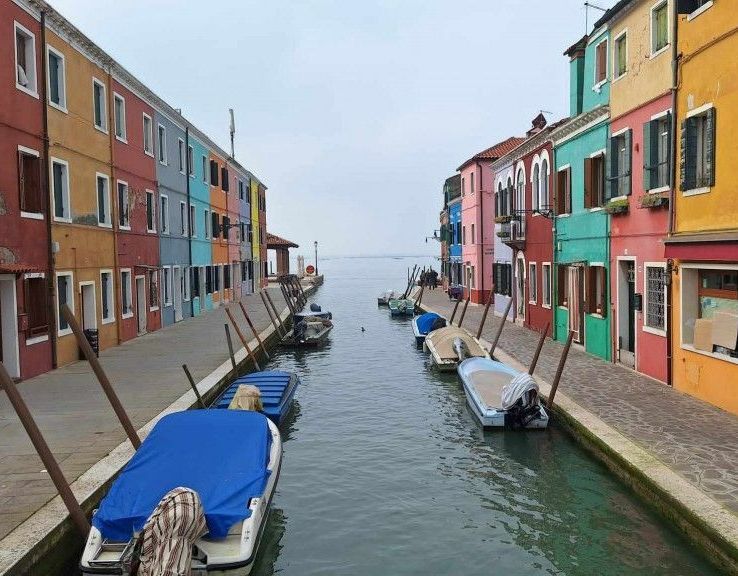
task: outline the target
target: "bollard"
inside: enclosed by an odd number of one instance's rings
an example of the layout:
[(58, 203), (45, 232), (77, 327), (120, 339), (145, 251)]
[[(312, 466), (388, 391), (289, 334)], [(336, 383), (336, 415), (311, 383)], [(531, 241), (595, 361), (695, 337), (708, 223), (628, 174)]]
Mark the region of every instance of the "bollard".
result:
[(252, 331), (257, 341), (262, 349), (264, 354), (267, 359), (270, 359), (270, 356), (266, 348), (248, 314), (243, 303), (244, 302), (239, 302), (240, 307), (246, 320)]
[(453, 310), (451, 317), (449, 321), (449, 326), (453, 324), (453, 321), (457, 311), (460, 301), (458, 298), (454, 307)]
[(224, 325), (229, 353), (232, 365), (233, 370), (237, 372), (237, 364), (236, 364), (234, 352), (229, 327), (226, 322)]
[(494, 351), (498, 343), (508, 315), (512, 305), (513, 300), (511, 297), (508, 302), (504, 312), (501, 318), (501, 322), (499, 326), (490, 350), (489, 353), (490, 357), (493, 357)]
[(226, 308), (226, 313), (245, 349), (248, 358), (252, 360), (257, 371), (261, 371), (261, 368), (255, 356), (249, 346), (247, 340), (240, 329), (230, 309)]
[(477, 331), (476, 337), (478, 340), (481, 336), (484, 325), (488, 314), (489, 309), (493, 299), (493, 291), (491, 290), (486, 304), (484, 310), (482, 318), (479, 327)]
[(535, 353), (528, 371), (529, 375), (533, 375), (536, 366), (546, 338), (550, 323), (547, 323), (544, 329), (541, 334)]
[(182, 367), (186, 375), (191, 387), (197, 398), (198, 402), (202, 408), (207, 408), (198, 390), (194, 380), (186, 364), (183, 364)]
[(570, 330), (564, 349), (562, 353), (552, 385), (547, 404), (550, 412), (553, 408), (555, 396), (563, 371), (573, 340), (574, 332)]
[(461, 327), (464, 318), (470, 301), (470, 298), (468, 297), (465, 302), (459, 321), (457, 325), (459, 327)]

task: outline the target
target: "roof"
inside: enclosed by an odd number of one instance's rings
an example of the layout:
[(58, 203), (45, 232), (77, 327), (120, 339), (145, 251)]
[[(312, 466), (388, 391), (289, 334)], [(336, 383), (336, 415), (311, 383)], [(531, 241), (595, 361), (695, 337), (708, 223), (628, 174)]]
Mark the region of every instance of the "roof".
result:
[(565, 50), (563, 54), (572, 58), (573, 58), (575, 54), (579, 51), (583, 51), (585, 49), (587, 42), (590, 36), (586, 34), (572, 45)]
[(527, 139), (523, 137), (510, 137), (480, 152), (462, 164), (457, 170), (461, 170), (469, 164), (481, 160), (495, 160), (511, 151)]
[(4, 263), (0, 262), (0, 273), (17, 274), (32, 272), (39, 272), (43, 271), (43, 268), (34, 265), (21, 263)]
[(620, 0), (612, 7), (606, 11), (600, 19), (595, 22), (593, 29), (595, 30), (599, 28), (608, 22), (631, 4), (632, 4), (634, 0)]
[(288, 240), (275, 235), (271, 233), (267, 232), (267, 248), (297, 248), (300, 246), (295, 243)]

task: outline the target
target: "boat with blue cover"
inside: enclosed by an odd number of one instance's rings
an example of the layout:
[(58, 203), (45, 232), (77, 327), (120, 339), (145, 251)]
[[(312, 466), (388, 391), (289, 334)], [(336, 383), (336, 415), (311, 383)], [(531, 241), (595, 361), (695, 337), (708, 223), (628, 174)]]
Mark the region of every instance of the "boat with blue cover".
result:
[(278, 425), (285, 419), (293, 404), (295, 394), (300, 382), (297, 374), (284, 371), (263, 371), (252, 373), (234, 380), (231, 384), (212, 405), (211, 408), (226, 409), (228, 408), (241, 385), (250, 385), (258, 388), (261, 396), (262, 412)]
[(415, 304), (413, 300), (408, 298), (401, 298), (399, 299), (390, 299), (388, 303), (389, 311), (391, 316), (413, 316)]
[(191, 410), (165, 415), (155, 426), (117, 478), (93, 515), (91, 529), (79, 563), (82, 574), (129, 575), (128, 558), (149, 518), (165, 496), (180, 486), (195, 491), (201, 502), (207, 531), (192, 542), (190, 562), (191, 574), (241, 576), (250, 574), (264, 529), (280, 470), (282, 457), (282, 443), (278, 427), (262, 413), (242, 410)]
[(429, 333), (433, 331), (446, 326), (446, 319), (433, 312), (429, 312), (424, 314), (413, 317), (412, 323), (412, 327), (416, 342), (416, 344), (421, 345)]

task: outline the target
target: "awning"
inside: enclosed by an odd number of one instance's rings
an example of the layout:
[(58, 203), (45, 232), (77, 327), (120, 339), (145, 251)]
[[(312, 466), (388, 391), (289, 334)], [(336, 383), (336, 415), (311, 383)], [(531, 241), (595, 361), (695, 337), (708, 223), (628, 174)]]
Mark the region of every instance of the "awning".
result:
[(29, 264), (17, 263), (0, 263), (0, 274), (20, 274), (32, 272), (43, 272), (44, 268), (37, 266)]
[(738, 261), (738, 233), (709, 233), (707, 234), (689, 234), (673, 236), (665, 239), (665, 257), (683, 260), (706, 261)]

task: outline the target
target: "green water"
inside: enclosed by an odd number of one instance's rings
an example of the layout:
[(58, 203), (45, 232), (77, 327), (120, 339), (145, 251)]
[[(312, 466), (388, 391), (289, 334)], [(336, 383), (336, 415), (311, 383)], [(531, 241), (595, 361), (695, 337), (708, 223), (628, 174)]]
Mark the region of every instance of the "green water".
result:
[(285, 427), (283, 469), (254, 574), (317, 575), (494, 574), (517, 575), (557, 574), (578, 575), (692, 575), (717, 573), (683, 538), (560, 430), (483, 433), (466, 408), (464, 393), (454, 375), (442, 376), (430, 369), (425, 354), (414, 346), (409, 320), (390, 319), (386, 309), (376, 308), (376, 296), (386, 288), (400, 288), (408, 266), (419, 261), (392, 259), (339, 259), (320, 262), (327, 281), (314, 300), (335, 313), (330, 345), (312, 352), (281, 351), (268, 367), (296, 371), (303, 378), (293, 416)]

